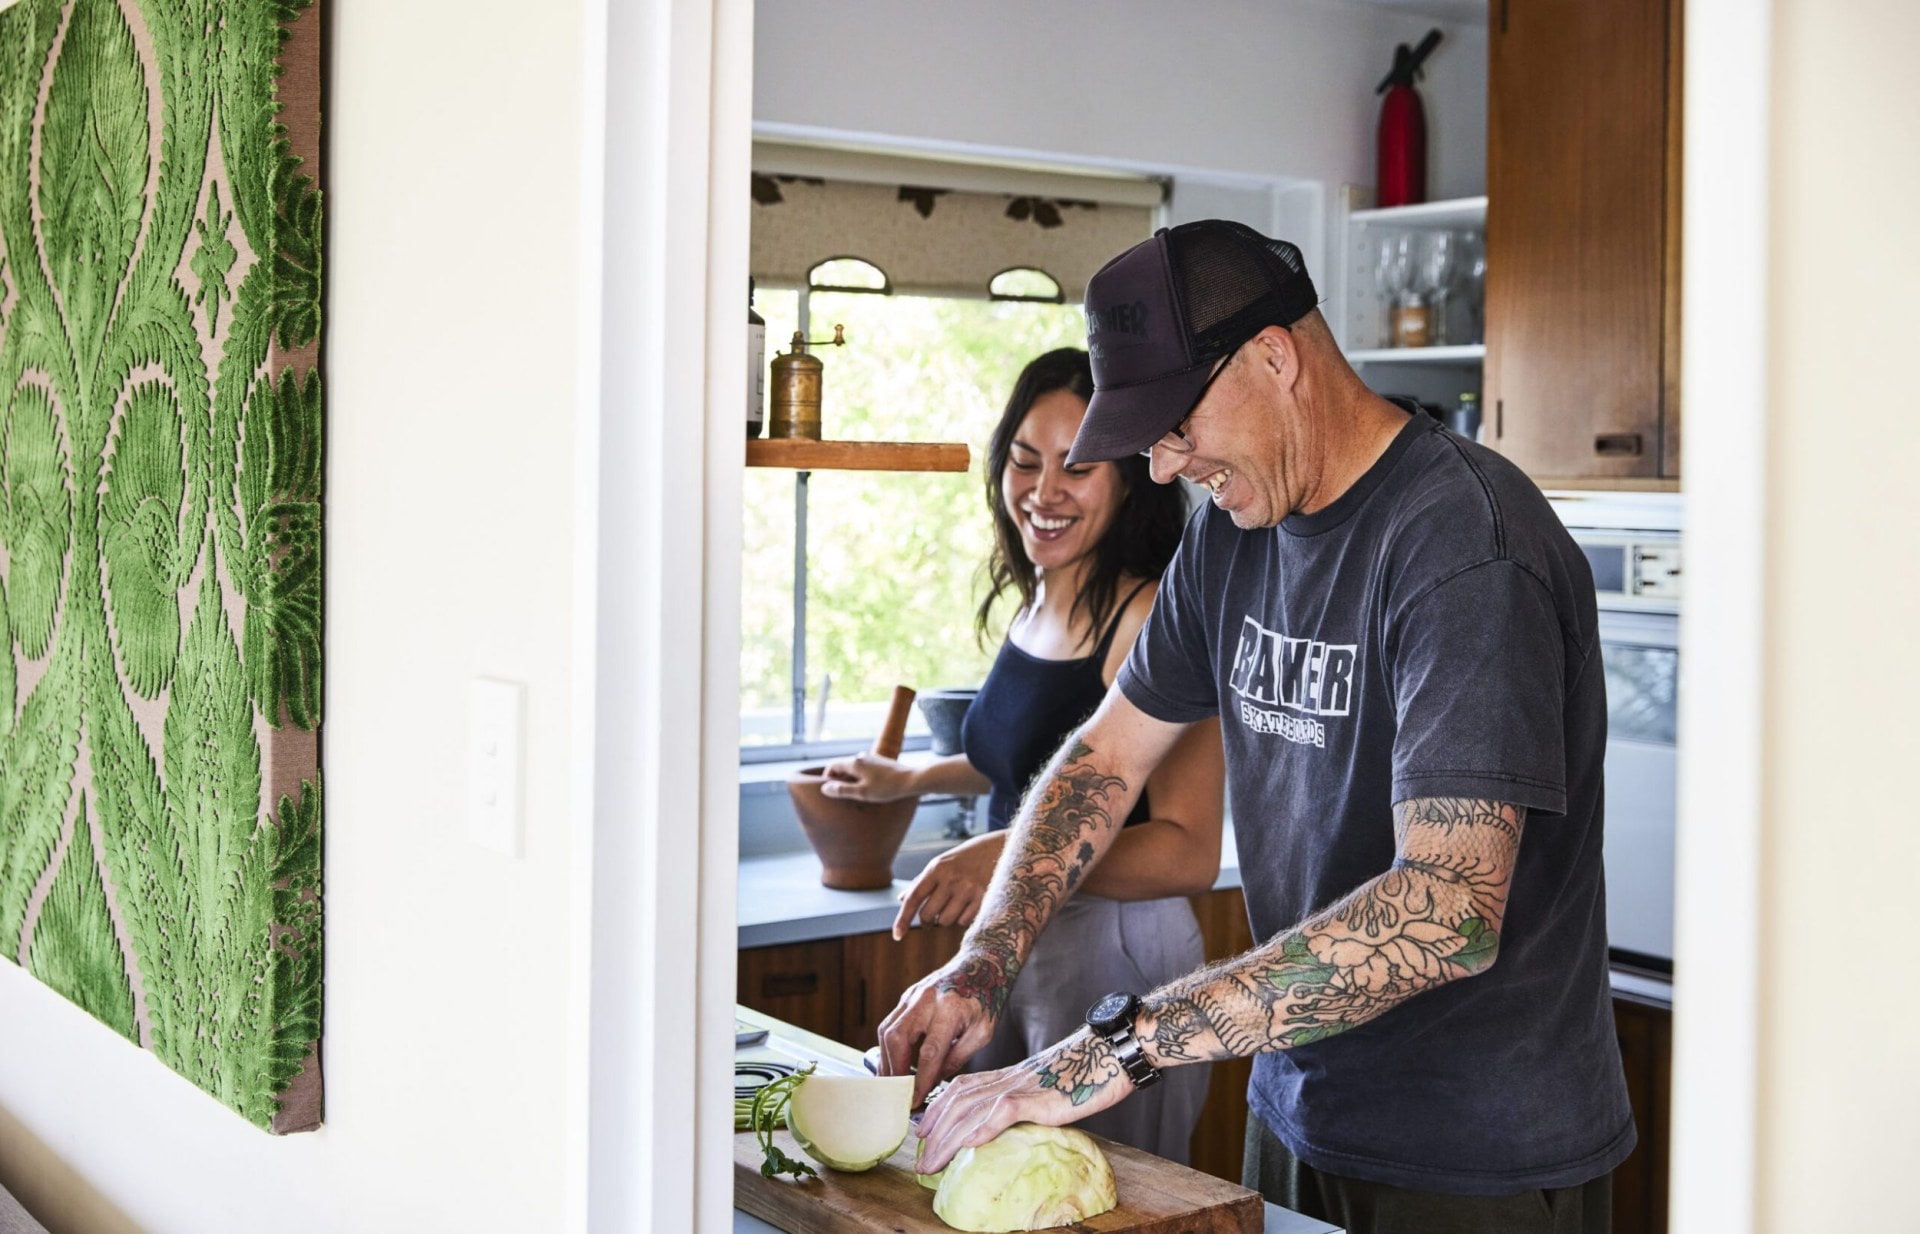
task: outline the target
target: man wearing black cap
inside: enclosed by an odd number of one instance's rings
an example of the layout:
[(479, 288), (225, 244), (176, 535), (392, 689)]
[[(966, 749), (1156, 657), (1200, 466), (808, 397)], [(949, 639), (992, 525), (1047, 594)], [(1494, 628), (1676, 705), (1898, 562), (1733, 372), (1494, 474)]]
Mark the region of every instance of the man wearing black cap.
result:
[(1105, 849), (1154, 766), (1191, 722), (1221, 716), (1240, 869), (1258, 948), (1157, 990), (1116, 991), (1089, 1011), (1088, 1028), (1017, 1067), (955, 1079), (920, 1125), (927, 1171), (1017, 1120), (1070, 1124), (1184, 1063), (1254, 1055), (1246, 1180), (1280, 1203), (1364, 1232), (1606, 1231), (1610, 1223), (1609, 1174), (1636, 1142), (1611, 1015), (1601, 865), (1605, 697), (1589, 568), (1538, 490), (1505, 459), (1368, 390), (1337, 350), (1297, 248), (1230, 222), (1206, 221), (1167, 230), (1116, 258), (1089, 283), (1086, 306), (1096, 389), (1069, 461), (1083, 463), (1149, 451), (1155, 481), (1183, 477), (1205, 487), (1212, 501), (1192, 522), (1134, 650), (1103, 704), (1030, 791), (982, 912), (953, 962), (909, 991), (880, 1034), (889, 1071), (917, 1064), (920, 1095), (986, 1042), (1033, 939)]

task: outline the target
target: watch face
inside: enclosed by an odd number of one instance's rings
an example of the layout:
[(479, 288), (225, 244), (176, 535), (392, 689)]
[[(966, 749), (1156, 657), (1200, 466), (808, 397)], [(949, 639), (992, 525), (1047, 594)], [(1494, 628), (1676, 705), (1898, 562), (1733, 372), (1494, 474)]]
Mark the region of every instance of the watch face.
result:
[(1100, 1027), (1110, 1025), (1124, 1015), (1132, 996), (1124, 992), (1115, 992), (1102, 997), (1089, 1012), (1087, 1018), (1090, 1023)]

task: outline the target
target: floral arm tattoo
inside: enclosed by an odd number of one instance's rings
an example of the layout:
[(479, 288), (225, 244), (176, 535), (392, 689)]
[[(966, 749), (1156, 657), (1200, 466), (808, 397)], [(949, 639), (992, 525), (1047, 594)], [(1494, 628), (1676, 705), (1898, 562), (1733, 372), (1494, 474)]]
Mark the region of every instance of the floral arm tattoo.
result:
[(1163, 1065), (1243, 1056), (1321, 1041), (1368, 1021), (1425, 990), (1486, 970), (1496, 957), (1525, 815), (1523, 808), (1494, 801), (1434, 798), (1405, 801), (1396, 809), (1396, 858), (1390, 869), (1358, 888), (1343, 900), (1240, 957), (1210, 967), (1165, 987), (1147, 999), (1138, 1027), (1150, 1059)]
[(1077, 736), (1063, 748), (1037, 782), (1046, 786), (1026, 804), (1017, 817), (980, 913), (961, 948), (966, 961), (937, 988), (976, 1000), (996, 1019), (1004, 1009), (1012, 985), (1036, 937), (1059, 906), (1067, 900), (1105, 850), (1135, 795), (1124, 779), (1102, 771), (1092, 748)]

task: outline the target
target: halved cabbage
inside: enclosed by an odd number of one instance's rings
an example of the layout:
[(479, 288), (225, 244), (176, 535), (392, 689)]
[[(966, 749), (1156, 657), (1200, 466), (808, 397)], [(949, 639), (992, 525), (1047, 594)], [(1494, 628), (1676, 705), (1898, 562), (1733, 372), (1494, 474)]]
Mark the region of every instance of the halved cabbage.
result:
[(861, 1172), (872, 1168), (898, 1150), (908, 1133), (914, 1079), (911, 1075), (892, 1077), (815, 1076), (810, 1076), (793, 1091), (787, 1110), (787, 1126), (801, 1149), (820, 1164), (845, 1172)]
[(933, 1203), (935, 1213), (949, 1226), (976, 1234), (995, 1234), (1043, 1229), (1085, 1220), (1115, 1208), (1118, 1201), (1112, 1168), (1088, 1134), (1074, 1129), (1017, 1122), (985, 1145), (961, 1149), (942, 1172)]
[(924, 1153), (925, 1139), (917, 1140), (915, 1152), (916, 1180), (921, 1186), (931, 1190), (937, 1189), (945, 1171), (931, 1173), (918, 1173), (918, 1164)]

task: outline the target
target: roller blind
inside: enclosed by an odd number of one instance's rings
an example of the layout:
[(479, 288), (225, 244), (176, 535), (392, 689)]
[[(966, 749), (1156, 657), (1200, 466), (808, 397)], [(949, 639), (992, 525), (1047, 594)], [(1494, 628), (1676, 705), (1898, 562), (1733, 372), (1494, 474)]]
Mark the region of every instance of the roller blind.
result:
[(1012, 268), (1039, 268), (1059, 283), (1065, 303), (1078, 303), (1090, 276), (1114, 256), (1151, 235), (1154, 209), (1166, 190), (1159, 181), (755, 144), (750, 268), (756, 279), (766, 286), (802, 286), (815, 266), (832, 258), (857, 257), (881, 269), (896, 292), (985, 298), (993, 276)]

